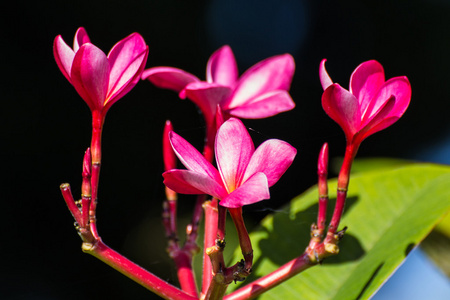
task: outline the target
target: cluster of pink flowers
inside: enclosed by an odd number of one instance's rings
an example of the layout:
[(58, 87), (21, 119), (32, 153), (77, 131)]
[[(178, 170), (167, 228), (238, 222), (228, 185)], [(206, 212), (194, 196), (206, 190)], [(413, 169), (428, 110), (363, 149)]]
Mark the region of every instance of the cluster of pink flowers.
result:
[[(192, 268), (192, 256), (198, 248), (196, 244), (196, 227), (199, 223), (203, 204), (205, 212), (204, 273), (201, 299), (208, 299), (208, 294), (220, 299), (229, 283), (245, 279), (252, 272), (253, 250), (242, 216), (242, 207), (270, 198), (269, 188), (275, 184), (292, 164), (298, 150), (286, 142), (275, 139), (269, 139), (256, 148), (241, 119), (256, 119), (269, 117), (293, 109), (295, 104), (289, 93), (295, 69), (294, 58), (288, 54), (274, 56), (257, 63), (240, 76), (234, 54), (229, 46), (223, 46), (212, 54), (207, 63), (206, 82), (183, 70), (171, 67), (155, 67), (145, 70), (149, 49), (141, 35), (134, 33), (119, 41), (107, 55), (92, 43), (84, 28), (78, 28), (71, 49), (59, 35), (54, 40), (54, 56), (58, 67), (92, 111), (92, 143), (86, 152), (83, 167), (82, 200), (77, 203), (73, 200), (68, 183), (61, 186), (64, 198), (76, 221), (85, 252), (90, 252), (156, 293), (169, 299), (199, 299)], [(166, 124), (163, 140), (165, 171), (163, 175), (167, 198), (164, 207), (164, 222), (169, 240), (169, 251), (177, 266), (182, 292), (104, 246), (97, 232), (95, 215), (101, 160), (101, 132), (106, 115), (111, 106), (131, 90), (140, 79), (149, 81), (158, 87), (176, 91), (181, 99), (189, 99), (199, 107), (205, 119), (206, 127), (205, 149), (202, 153), (173, 131), (170, 121)], [(313, 237), (305, 255), (308, 266), (319, 263), (325, 257), (338, 253), (337, 244), (341, 233), (337, 232), (344, 207), (352, 162), (362, 141), (369, 136), (390, 126), (402, 116), (408, 107), (411, 96), (410, 83), (405, 76), (395, 77), (386, 81), (383, 68), (376, 60), (364, 61), (352, 73), (348, 90), (333, 82), (325, 69), (325, 59), (320, 63), (319, 76), (323, 88), (322, 101), (323, 110), (344, 130), (347, 144), (344, 160), (338, 179), (338, 190), (335, 208), (327, 233), (324, 238), (328, 194), (326, 178), (328, 159), (328, 144), (323, 146), (319, 159), (319, 209), (317, 225), (312, 226)], [(178, 243), (175, 220), (177, 193), (186, 194), (208, 195), (212, 197), (209, 209), (204, 196), (198, 198), (186, 244), (182, 248)], [(228, 210), (236, 227), (244, 260), (231, 267), (226, 267), (222, 254), (225, 241), (225, 222)], [(288, 266), (283, 276), (275, 275), (273, 282), (285, 280), (297, 270)], [(186, 169), (175, 169), (177, 156)], [(256, 289), (264, 288), (259, 284)]]
[[(264, 118), (293, 109), (295, 105), (288, 92), (296, 66), (291, 55), (287, 54), (272, 57), (262, 61), (250, 68), (239, 78), (235, 57), (229, 46), (224, 46), (212, 54), (207, 64), (206, 82), (187, 72), (173, 67), (156, 67), (144, 70), (149, 49), (141, 36), (135, 32), (119, 42), (111, 49), (108, 55), (92, 44), (84, 28), (79, 28), (75, 35), (72, 49), (58, 35), (54, 43), (54, 56), (61, 71), (88, 105), (92, 112), (98, 112), (104, 117), (109, 108), (133, 88), (140, 78), (148, 80), (157, 86), (178, 92), (180, 98), (188, 98), (200, 107), (208, 126), (214, 126), (217, 105), (227, 118)], [(168, 171), (164, 175), (166, 185), (177, 192), (195, 194), (205, 193), (221, 199), (221, 205), (232, 207), (252, 203), (269, 198), (268, 187), (274, 184), (289, 166), (295, 155), (295, 149), (285, 142), (274, 140), (267, 141), (255, 152), (250, 138), (243, 125), (237, 119), (231, 119), (217, 135), (215, 152), (220, 173), (196, 150), (175, 133), (171, 135), (172, 146), (182, 162), (190, 171), (182, 172), (178, 170)], [(366, 137), (391, 125), (402, 116), (409, 104), (411, 93), (409, 81), (404, 75), (385, 81), (383, 66), (374, 60), (361, 63), (351, 75), (349, 91), (332, 81), (325, 69), (325, 58), (320, 64), (319, 74), (323, 90), (322, 105), (327, 114), (342, 127), (348, 142), (359, 145)]]

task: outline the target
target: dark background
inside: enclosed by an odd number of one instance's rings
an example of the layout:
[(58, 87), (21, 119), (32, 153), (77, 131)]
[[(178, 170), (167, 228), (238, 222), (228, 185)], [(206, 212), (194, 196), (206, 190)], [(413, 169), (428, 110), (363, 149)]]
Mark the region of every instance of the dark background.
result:
[[(322, 58), (328, 58), (327, 68), (333, 80), (347, 88), (350, 74), (357, 65), (366, 60), (375, 59), (384, 65), (387, 78), (406, 74), (413, 89), (411, 105), (403, 118), (392, 127), (369, 138), (361, 147), (359, 157), (382, 156), (412, 158), (419, 151), (437, 142), (448, 132), (450, 48), (450, 2), (445, 0), (321, 1), (280, 0), (276, 1), (218, 1), (153, 0), (143, 1), (16, 1), (2, 11), (1, 26), (2, 87), (0, 117), (1, 200), (0, 299), (106, 299), (112, 297), (127, 299), (149, 299), (153, 296), (144, 289), (80, 250), (80, 240), (73, 227), (73, 220), (59, 192), (59, 184), (70, 181), (75, 196), (79, 195), (82, 156), (90, 141), (90, 111), (56, 66), (52, 52), (53, 39), (60, 33), (70, 46), (76, 29), (81, 26), (85, 27), (93, 43), (106, 52), (119, 40), (136, 30), (144, 37), (150, 49), (147, 67), (166, 65), (184, 69), (204, 79), (207, 59), (212, 52), (227, 43), (234, 51), (241, 73), (255, 63), (269, 56), (289, 52), (294, 56), (297, 66), (290, 93), (298, 106), (292, 111), (265, 120), (244, 120), (257, 144), (268, 138), (279, 138), (289, 142), (300, 151), (292, 167), (272, 190), (272, 199), (246, 208), (247, 223), (252, 226), (263, 216), (314, 184), (316, 160), (322, 142), (329, 141), (332, 157), (342, 156), (345, 143), (342, 131), (323, 111), (320, 104), (322, 91), (318, 76), (318, 66)], [(165, 279), (173, 281), (175, 274), (165, 252), (165, 243), (160, 222), (160, 207), (163, 196), (161, 149), (160, 142), (164, 121), (171, 118), (177, 132), (197, 146), (201, 146), (204, 130), (202, 118), (190, 101), (181, 101), (174, 92), (156, 89), (148, 82), (140, 82), (129, 94), (114, 105), (107, 115), (103, 137), (103, 156), (98, 208), (99, 232), (107, 244)], [(194, 200), (186, 196), (179, 209), (189, 212)]]

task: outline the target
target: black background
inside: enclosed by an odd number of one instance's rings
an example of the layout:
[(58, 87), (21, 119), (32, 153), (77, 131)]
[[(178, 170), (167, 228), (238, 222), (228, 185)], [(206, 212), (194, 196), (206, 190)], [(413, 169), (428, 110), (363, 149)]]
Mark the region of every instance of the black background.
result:
[[(77, 27), (84, 25), (93, 43), (106, 52), (119, 40), (136, 30), (144, 37), (150, 49), (147, 67), (166, 65), (180, 68), (204, 78), (207, 59), (214, 50), (227, 43), (233, 48), (241, 73), (255, 63), (269, 56), (289, 52), (294, 56), (297, 66), (290, 93), (298, 106), (292, 111), (265, 120), (244, 120), (257, 144), (268, 138), (278, 138), (288, 141), (299, 150), (295, 162), (278, 184), (271, 189), (272, 199), (245, 209), (250, 227), (263, 216), (315, 183), (317, 154), (323, 142), (329, 142), (332, 157), (343, 155), (345, 141), (341, 130), (323, 111), (320, 104), (322, 91), (318, 76), (318, 66), (322, 58), (328, 58), (327, 68), (333, 80), (347, 87), (350, 74), (357, 65), (366, 60), (375, 59), (384, 65), (387, 78), (406, 74), (413, 89), (411, 105), (403, 118), (392, 127), (369, 138), (361, 147), (359, 157), (384, 156), (410, 158), (418, 151), (437, 141), (448, 131), (450, 46), (450, 2), (444, 0), (366, 1), (187, 1), (183, 0), (121, 1), (17, 1), (2, 9), (1, 28), (2, 86), (0, 116), (0, 160), (1, 186), (0, 299), (106, 299), (112, 297), (124, 299), (149, 299), (153, 296), (144, 289), (80, 250), (80, 240), (73, 227), (73, 220), (59, 192), (59, 184), (70, 181), (75, 196), (80, 194), (81, 158), (90, 141), (90, 110), (57, 68), (52, 52), (53, 39), (60, 33), (70, 46)], [(156, 89), (148, 82), (140, 82), (129, 94), (114, 105), (107, 115), (103, 137), (103, 155), (98, 208), (99, 232), (107, 244), (165, 279), (174, 280), (174, 270), (164, 251), (165, 243), (160, 222), (160, 207), (163, 196), (161, 149), (160, 142), (164, 121), (171, 118), (177, 132), (200, 148), (204, 130), (202, 119), (192, 102), (179, 100), (174, 92)], [(194, 199), (188, 197), (179, 205), (182, 211), (189, 212)]]

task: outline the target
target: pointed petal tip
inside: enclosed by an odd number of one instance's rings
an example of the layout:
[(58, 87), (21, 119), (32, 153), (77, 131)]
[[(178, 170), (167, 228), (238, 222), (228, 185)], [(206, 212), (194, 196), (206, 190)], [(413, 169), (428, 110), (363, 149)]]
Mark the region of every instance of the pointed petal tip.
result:
[(229, 87), (233, 87), (238, 78), (238, 69), (234, 54), (230, 46), (224, 45), (213, 53), (210, 57), (207, 63), (206, 74), (206, 81), (209, 83), (217, 83)]
[(141, 77), (142, 80), (148, 80), (157, 87), (171, 90), (180, 93), (187, 85), (191, 83), (201, 81), (196, 76), (185, 71), (177, 68), (169, 67), (153, 67), (143, 71)]
[(324, 143), (320, 151), (318, 163), (318, 173), (321, 174), (326, 174), (328, 169), (329, 151), (328, 143)]
[(333, 82), (328, 74), (325, 67), (325, 62), (328, 60), (326, 59), (322, 59), (321, 63), (320, 61), (319, 74), (320, 80), (323, 90), (326, 90), (329, 86), (333, 84)]

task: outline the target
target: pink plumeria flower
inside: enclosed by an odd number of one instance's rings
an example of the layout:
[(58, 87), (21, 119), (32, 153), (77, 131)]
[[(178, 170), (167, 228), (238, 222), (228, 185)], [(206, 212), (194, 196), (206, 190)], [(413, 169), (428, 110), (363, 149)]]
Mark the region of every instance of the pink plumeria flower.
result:
[(137, 33), (132, 34), (117, 43), (111, 50), (108, 55), (91, 43), (89, 38), (84, 28), (80, 27), (77, 31), (74, 38), (73, 48), (70, 48), (64, 41), (60, 35), (55, 38), (53, 51), (56, 62), (61, 71), (88, 105), (92, 112), (99, 112), (104, 116), (112, 104), (113, 104), (127, 93), (136, 85), (146, 64), (148, 53), (148, 47), (145, 43), (144, 39)]
[(233, 52), (229, 46), (224, 46), (212, 54), (207, 64), (206, 81), (202, 81), (192, 74), (176, 68), (168, 67), (156, 67), (145, 70), (142, 75), (142, 79), (147, 79), (158, 87), (174, 90), (179, 93), (180, 99), (188, 98), (198, 105), (203, 114), (208, 125), (213, 126), (216, 109), (218, 103), (225, 116), (232, 116), (240, 118), (255, 119), (269, 117), (293, 109), (295, 105), (288, 92), (295, 68), (294, 60), (291, 55), (286, 54), (270, 57), (258, 63), (249, 69), (239, 78), (237, 65)]
[(171, 132), (170, 138), (174, 151), (187, 170), (180, 170), (176, 169), (168, 171), (163, 174), (165, 185), (176, 192), (186, 194), (208, 194), (220, 200), (220, 205), (229, 208), (236, 208), (270, 198), (269, 187), (275, 184), (291, 164), (296, 154), (296, 149), (284, 141), (275, 139), (267, 140), (255, 150), (251, 137), (241, 121), (235, 118), (231, 118), (218, 129), (215, 144), (215, 152), (218, 170), (208, 161), (190, 144), (176, 133)]
[(322, 105), (327, 114), (342, 127), (345, 133), (348, 144), (358, 145), (367, 137), (379, 131), (388, 127), (397, 121), (405, 112), (410, 102), (411, 94), (411, 87), (409, 81), (406, 76), (395, 77), (385, 81), (384, 69), (381, 64), (374, 60), (364, 62), (357, 67), (353, 72), (350, 79), (350, 85), (349, 90), (343, 89), (338, 83), (333, 83), (325, 68), (326, 58), (321, 62), (319, 71), (320, 79), (324, 92), (322, 98)]

